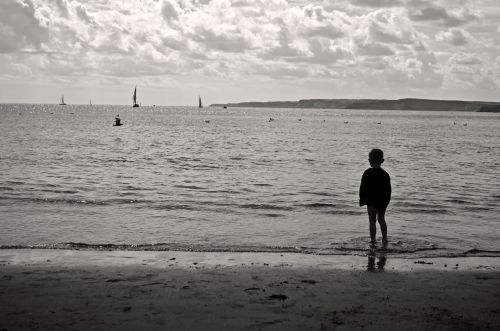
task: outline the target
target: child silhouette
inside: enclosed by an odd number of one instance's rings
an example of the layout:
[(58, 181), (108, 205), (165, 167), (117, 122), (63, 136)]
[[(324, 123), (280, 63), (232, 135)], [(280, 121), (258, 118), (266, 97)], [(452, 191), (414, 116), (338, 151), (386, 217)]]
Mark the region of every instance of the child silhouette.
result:
[(391, 198), (391, 186), (389, 174), (381, 168), (381, 165), (384, 161), (384, 155), (382, 150), (378, 149), (372, 149), (369, 153), (369, 162), (371, 167), (366, 170), (365, 171), (362, 176), (359, 192), (359, 202), (360, 206), (366, 205), (369, 219), (369, 225), (371, 241), (372, 246), (376, 244), (376, 223), (378, 220), (382, 234), (382, 240), (384, 245), (387, 245), (387, 226), (385, 220), (385, 212)]

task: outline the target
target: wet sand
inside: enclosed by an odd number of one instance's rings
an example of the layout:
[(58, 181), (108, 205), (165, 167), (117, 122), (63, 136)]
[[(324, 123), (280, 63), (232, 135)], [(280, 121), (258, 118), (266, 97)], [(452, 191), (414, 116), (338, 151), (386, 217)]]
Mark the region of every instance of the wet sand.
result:
[(114, 251), (20, 250), (6, 249), (0, 251), (0, 330), (88, 330), (353, 330), (500, 330), (500, 258), (451, 258), (416, 260), (387, 259), (346, 256), (324, 256), (293, 254), (261, 253), (138, 252)]

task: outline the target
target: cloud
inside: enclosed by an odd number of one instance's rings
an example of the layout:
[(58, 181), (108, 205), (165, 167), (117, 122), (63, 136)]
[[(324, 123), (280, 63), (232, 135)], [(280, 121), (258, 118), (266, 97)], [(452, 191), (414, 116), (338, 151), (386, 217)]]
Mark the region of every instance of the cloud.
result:
[(447, 85), (464, 86), (484, 90), (497, 91), (500, 81), (498, 74), (499, 64), (492, 61), (485, 55), (481, 55), (470, 53), (461, 52), (453, 55), (449, 58), (446, 64), (445, 69), (447, 73)]
[(378, 7), (396, 7), (405, 5), (403, 0), (352, 0), (352, 4), (355, 5), (359, 6)]
[[(135, 1), (101, 0), (4, 0), (0, 2), (0, 53), (12, 55), (14, 67), (0, 66), (0, 76), (17, 74), (35, 77), (55, 77), (61, 81), (72, 82), (92, 77), (110, 84), (130, 79), (140, 79), (153, 82), (172, 80), (181, 77), (213, 77), (243, 81), (254, 77), (284, 80), (302, 78), (333, 80), (340, 79), (354, 82), (365, 76), (382, 87), (437, 88), (448, 77), (464, 75), (469, 65), (473, 67), (474, 75), (494, 79), (494, 70), (482, 54), (498, 55), (497, 50), (487, 44), (497, 38), (493, 33), (498, 24), (492, 17), (481, 13), (480, 9), (491, 8), (491, 4), (481, 7), (482, 1), (456, 0), (320, 0), (139, 0)], [(458, 46), (469, 54), (452, 57), (450, 45)], [(474, 64), (474, 55), (482, 61)], [(487, 23), (491, 32), (485, 32)]]
[(450, 27), (461, 26), (480, 19), (480, 14), (470, 7), (461, 7), (457, 9), (438, 5), (430, 2), (421, 2), (419, 6), (411, 10), (409, 16), (413, 21), (430, 22), (437, 22), (444, 26)]
[(412, 44), (420, 40), (425, 38), (425, 36), (417, 31), (412, 25), (407, 16), (406, 10), (397, 8), (399, 9), (379, 9), (362, 16), (357, 19), (357, 25), (354, 31), (355, 39), (365, 44), (367, 43), (374, 42), (389, 44)]
[(445, 42), (455, 46), (462, 46), (466, 45), (474, 40), (473, 36), (465, 30), (460, 28), (453, 28), (446, 31), (440, 31), (436, 36), (437, 41)]
[(450, 57), (448, 61), (448, 65), (456, 67), (469, 67), (482, 64), (486, 61), (480, 55), (468, 53), (461, 52), (455, 54)]
[(166, 21), (171, 21), (176, 20), (180, 17), (179, 16), (182, 11), (178, 2), (170, 0), (165, 0), (162, 5), (162, 9), (161, 12)]
[(395, 50), (389, 46), (385, 44), (374, 42), (373, 43), (359, 44), (358, 47), (358, 54), (360, 55), (373, 56), (384, 56), (393, 55), (395, 54)]
[(0, 2), (0, 52), (14, 52), (25, 49), (40, 49), (43, 43), (49, 41), (49, 32), (48, 27), (39, 20), (37, 16), (32, 2), (28, 1), (14, 0), (4, 0)]

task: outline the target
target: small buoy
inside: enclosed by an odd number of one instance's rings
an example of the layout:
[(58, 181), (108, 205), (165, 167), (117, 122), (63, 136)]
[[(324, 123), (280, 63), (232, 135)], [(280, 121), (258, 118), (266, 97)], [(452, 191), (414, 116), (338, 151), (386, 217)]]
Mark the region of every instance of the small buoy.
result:
[(119, 126), (123, 125), (121, 122), (121, 118), (120, 120), (119, 116), (118, 114), (115, 118), (115, 124), (114, 122), (113, 126)]

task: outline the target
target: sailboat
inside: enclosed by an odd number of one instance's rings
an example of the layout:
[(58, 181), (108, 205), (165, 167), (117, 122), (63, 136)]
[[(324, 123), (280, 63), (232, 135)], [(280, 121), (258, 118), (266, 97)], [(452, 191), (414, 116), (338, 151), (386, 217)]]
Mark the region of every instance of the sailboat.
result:
[(137, 102), (137, 94), (136, 87), (135, 87), (133, 95), (133, 107), (139, 107), (139, 104)]
[(66, 105), (66, 103), (64, 101), (64, 96), (62, 95), (61, 99), (61, 103), (58, 105)]
[(92, 106), (92, 102), (90, 98), (90, 104), (88, 105)]
[(199, 103), (198, 107), (200, 108), (204, 108), (203, 107), (201, 99), (201, 96), (199, 96)]

